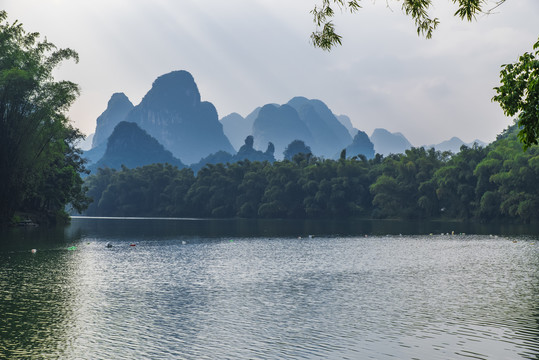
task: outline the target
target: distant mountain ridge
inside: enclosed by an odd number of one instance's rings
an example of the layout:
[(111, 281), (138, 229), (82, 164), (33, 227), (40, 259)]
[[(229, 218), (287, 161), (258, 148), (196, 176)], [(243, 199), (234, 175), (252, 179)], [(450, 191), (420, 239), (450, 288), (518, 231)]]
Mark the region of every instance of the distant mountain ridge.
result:
[(293, 97), (287, 104), (295, 108), (299, 115), (301, 120), (306, 124), (313, 138), (313, 142), (308, 144), (314, 153), (327, 158), (331, 158), (334, 154), (345, 147), (352, 142), (352, 137), (345, 126), (341, 123), (325, 103), (319, 100), (315, 99), (310, 100), (304, 97)]
[(252, 119), (252, 134), (255, 140), (255, 145), (259, 147), (268, 142), (274, 143), (278, 155), (282, 154), (286, 146), (295, 140), (301, 140), (310, 147), (315, 155), (330, 158), (334, 157), (334, 154), (352, 143), (352, 137), (347, 129), (324, 103), (317, 99), (312, 100), (299, 96), (293, 98), (285, 104), (281, 105), (275, 104), (267, 104), (260, 108), (255, 109), (251, 114), (244, 119), (238, 116), (222, 118), (226, 131), (229, 132), (241, 122), (244, 128), (248, 127)]
[(270, 142), (267, 147), (266, 151), (264, 152), (254, 149), (254, 140), (252, 135), (250, 135), (245, 138), (244, 143), (235, 155), (222, 151), (212, 154), (202, 159), (197, 163), (190, 166), (195, 173), (207, 164), (214, 164), (223, 163), (221, 164), (232, 163), (247, 160), (252, 162), (257, 161), (262, 162), (266, 161), (271, 162), (275, 161), (274, 153), (275, 149), (274, 145)]
[[(104, 112), (97, 118), (95, 135), (92, 141), (92, 149), (84, 152), (84, 156), (94, 165), (103, 157), (108, 161), (114, 157), (112, 153), (118, 146), (107, 149), (107, 141), (112, 135), (116, 126), (124, 121), (134, 123), (161, 146), (163, 151), (171, 153), (172, 159), (162, 154), (158, 159), (167, 159), (171, 162), (177, 161), (195, 166), (216, 161), (237, 161), (241, 158), (253, 161), (275, 160), (275, 156), (281, 159), (285, 148), (295, 140), (301, 141), (312, 150), (313, 155), (330, 159), (339, 157), (342, 150), (346, 149), (347, 157), (362, 155), (371, 159), (376, 152), (385, 155), (403, 153), (412, 146), (403, 134), (390, 132), (381, 128), (375, 129), (370, 137), (364, 132), (355, 128), (350, 118), (345, 115), (335, 115), (323, 101), (298, 96), (281, 105), (272, 103), (256, 108), (244, 118), (239, 113), (232, 113), (219, 120), (216, 108), (209, 102), (203, 101), (193, 77), (189, 72), (182, 70), (171, 72), (158, 77), (153, 83), (151, 88), (138, 105), (134, 106), (124, 93), (113, 93)], [(462, 145), (473, 146), (454, 137), (439, 144), (426, 146), (443, 151), (448, 150), (458, 152)], [(124, 128), (113, 140), (113, 145), (129, 139), (119, 139), (128, 134)], [(264, 152), (256, 149), (264, 149), (270, 142), (272, 147)], [(480, 146), (484, 146), (484, 142), (476, 141)], [(249, 144), (245, 140), (250, 137)]]
[(294, 140), (302, 140), (307, 143), (313, 143), (313, 138), (308, 128), (300, 118), (296, 110), (291, 106), (286, 104), (279, 106), (272, 104), (267, 104), (261, 108), (253, 124), (253, 134), (256, 147), (260, 148), (269, 142), (273, 143), (275, 147), (275, 151), (280, 158), (286, 146)]
[(475, 144), (481, 147), (487, 146), (485, 145), (487, 144), (477, 139), (470, 143), (466, 143), (457, 137), (453, 137), (450, 139), (442, 142), (438, 144), (428, 145), (424, 148), (434, 148), (439, 151), (450, 151), (454, 153), (458, 153), (463, 145), (468, 146), (466, 147), (471, 147)]
[(411, 143), (405, 138), (403, 134), (399, 133), (392, 133), (385, 129), (380, 128), (376, 128), (370, 137), (371, 142), (374, 144), (374, 149), (376, 153), (386, 156), (390, 154), (394, 154), (403, 153), (408, 149), (412, 147)]

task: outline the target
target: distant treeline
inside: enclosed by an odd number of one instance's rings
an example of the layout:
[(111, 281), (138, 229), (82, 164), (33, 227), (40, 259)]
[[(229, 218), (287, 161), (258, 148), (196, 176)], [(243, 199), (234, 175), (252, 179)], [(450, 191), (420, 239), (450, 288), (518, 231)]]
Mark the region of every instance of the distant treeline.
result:
[(539, 146), (533, 146), (524, 151), (516, 136), (517, 130), (514, 125), (501, 134), (496, 141), (485, 148), (463, 146), (458, 154), (414, 147), (405, 153), (384, 157), (379, 155), (369, 160), (362, 156), (347, 158), (344, 151), (340, 160), (328, 160), (298, 153), (293, 159), (271, 163), (243, 161), (231, 164), (206, 165), (195, 175), (191, 169), (180, 170), (170, 165), (156, 164), (133, 169), (112, 170), (106, 168), (87, 178), (88, 196), (94, 200), (87, 210), (86, 215), (113, 216), (128, 216), (286, 218), (329, 218), (356, 217), (379, 218), (432, 218), (473, 219), (482, 221), (501, 220), (531, 222), (539, 220)]

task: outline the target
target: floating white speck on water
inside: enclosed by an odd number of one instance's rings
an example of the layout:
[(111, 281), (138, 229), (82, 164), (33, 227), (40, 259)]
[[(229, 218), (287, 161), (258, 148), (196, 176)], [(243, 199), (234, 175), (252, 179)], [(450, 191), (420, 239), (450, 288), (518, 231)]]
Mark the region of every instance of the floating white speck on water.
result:
[(31, 253), (35, 254), (37, 251), (36, 249), (31, 249)]
[(182, 241), (182, 245), (184, 245), (188, 243), (186, 241)]

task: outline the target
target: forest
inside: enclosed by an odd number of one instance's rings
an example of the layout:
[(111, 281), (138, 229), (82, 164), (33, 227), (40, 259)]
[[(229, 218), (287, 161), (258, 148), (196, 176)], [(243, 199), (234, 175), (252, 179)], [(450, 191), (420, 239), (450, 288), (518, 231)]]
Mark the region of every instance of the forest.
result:
[(533, 145), (524, 150), (517, 136), (519, 128), (513, 125), (500, 134), (495, 141), (486, 147), (464, 147), (456, 154), (421, 148), (412, 148), (403, 154), (379, 155), (369, 160), (362, 156), (347, 157), (344, 150), (339, 160), (329, 160), (299, 153), (290, 160), (277, 161), (273, 163), (242, 161), (231, 164), (208, 164), (195, 174), (190, 168), (180, 169), (168, 164), (155, 164), (133, 169), (124, 167), (120, 170), (102, 168), (86, 179), (87, 196), (93, 199), (85, 214), (96, 216), (147, 216), (235, 218), (386, 218), (419, 219), (436, 218), (484, 221), (535, 222), (539, 219), (539, 189), (536, 185), (539, 174), (539, 146)]

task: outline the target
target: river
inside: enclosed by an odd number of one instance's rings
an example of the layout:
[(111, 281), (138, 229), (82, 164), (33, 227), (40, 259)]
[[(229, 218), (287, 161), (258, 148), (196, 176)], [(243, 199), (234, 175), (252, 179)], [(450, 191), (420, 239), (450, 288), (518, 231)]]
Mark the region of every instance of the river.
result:
[(0, 358), (5, 359), (463, 359), (538, 359), (539, 354), (539, 232), (533, 227), (486, 226), (456, 223), (433, 223), (227, 220), (74, 218), (70, 226), (58, 229), (20, 228), (0, 232)]

